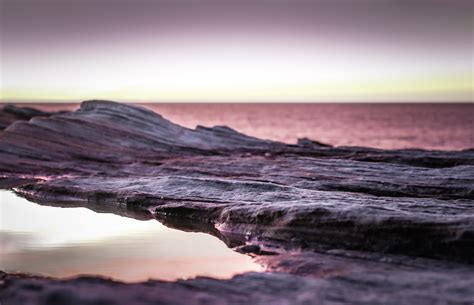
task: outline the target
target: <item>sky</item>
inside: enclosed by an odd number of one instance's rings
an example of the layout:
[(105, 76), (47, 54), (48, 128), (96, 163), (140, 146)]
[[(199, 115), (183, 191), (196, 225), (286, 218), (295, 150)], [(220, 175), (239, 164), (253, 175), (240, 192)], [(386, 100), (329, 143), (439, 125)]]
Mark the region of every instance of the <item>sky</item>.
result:
[(1, 0), (0, 39), (1, 100), (77, 101), (96, 98), (129, 101), (180, 102), (458, 102), (473, 101), (473, 2), (469, 0), (265, 0), (68, 0)]

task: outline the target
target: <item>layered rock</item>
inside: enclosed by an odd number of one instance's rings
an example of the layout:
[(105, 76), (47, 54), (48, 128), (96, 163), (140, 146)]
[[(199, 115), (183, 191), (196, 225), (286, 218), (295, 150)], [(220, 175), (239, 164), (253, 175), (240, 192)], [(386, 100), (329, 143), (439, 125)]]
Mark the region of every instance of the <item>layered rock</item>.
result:
[(0, 130), (3, 130), (14, 122), (18, 120), (29, 120), (34, 117), (46, 117), (50, 116), (54, 114), (66, 113), (65, 111), (55, 112), (48, 112), (29, 107), (18, 107), (12, 104), (8, 104), (0, 107)]
[[(224, 282), (206, 279), (180, 283), (153, 283), (152, 287), (189, 287), (198, 284), (200, 293), (207, 294), (207, 288), (219, 298), (212, 287), (237, 287), (243, 291), (251, 286), (259, 287), (263, 282), (280, 283), (282, 301), (289, 282), (304, 281), (310, 300), (333, 300), (323, 291), (353, 291), (370, 270), (367, 264), (376, 262), (378, 270), (369, 281), (376, 287), (383, 284), (387, 275), (397, 273), (401, 261), (418, 261), (420, 256), (431, 259), (387, 284), (390, 292), (374, 289), (375, 295), (390, 303), (386, 296), (394, 296), (397, 290), (404, 289), (394, 282), (410, 280), (411, 298), (416, 298), (418, 287), (428, 287), (444, 298), (462, 300), (472, 295), (465, 288), (473, 274), (474, 248), (474, 150), (456, 151), (395, 150), (391, 151), (356, 147), (333, 147), (303, 138), (293, 145), (250, 137), (224, 126), (190, 129), (179, 126), (146, 109), (104, 101), (83, 102), (78, 111), (14, 122), (0, 134), (0, 187), (9, 188), (35, 202), (67, 206), (78, 205), (138, 218), (156, 217), (165, 224), (181, 229), (207, 232), (218, 236), (230, 246), (257, 255), (279, 253), (261, 260), (269, 269), (294, 275), (247, 274)], [(325, 280), (308, 279), (295, 270), (314, 270), (314, 262), (329, 257), (329, 270), (333, 269), (332, 257), (343, 255), (346, 260), (335, 265), (354, 265), (354, 253), (358, 253), (359, 264), (364, 271), (354, 278), (354, 272), (340, 284), (339, 272), (329, 272)], [(81, 280), (60, 282), (48, 279), (34, 280), (19, 276), (5, 275), (16, 292), (24, 281), (39, 281), (45, 285), (73, 286), (82, 285)], [(248, 298), (258, 298), (253, 292), (260, 294), (262, 304), (277, 304), (280, 294), (256, 288), (247, 298), (232, 300), (233, 304), (248, 304)], [(97, 289), (119, 285), (123, 289), (145, 289), (148, 285), (125, 286), (105, 281), (93, 282)], [(453, 278), (452, 287), (446, 288), (441, 280), (444, 276)], [(461, 263), (450, 273), (451, 262)], [(428, 305), (430, 299), (427, 294), (422, 297)], [(427, 281), (431, 276), (440, 280)]]

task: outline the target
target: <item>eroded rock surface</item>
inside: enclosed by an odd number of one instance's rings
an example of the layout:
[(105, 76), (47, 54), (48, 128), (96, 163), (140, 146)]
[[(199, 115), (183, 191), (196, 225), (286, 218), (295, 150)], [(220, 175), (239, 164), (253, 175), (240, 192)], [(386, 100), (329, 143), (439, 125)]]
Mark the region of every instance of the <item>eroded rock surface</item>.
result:
[[(138, 295), (145, 294), (151, 298), (135, 303), (144, 304), (159, 296), (161, 289), (176, 289), (176, 293), (189, 294), (189, 299), (198, 304), (201, 296), (211, 304), (280, 304), (357, 303), (398, 304), (464, 302), (474, 295), (467, 287), (472, 286), (474, 255), (474, 150), (456, 151), (394, 150), (390, 151), (356, 147), (333, 147), (306, 139), (292, 145), (250, 137), (223, 126), (188, 129), (177, 125), (146, 109), (104, 101), (88, 101), (78, 111), (14, 122), (0, 134), (0, 187), (9, 188), (35, 202), (67, 206), (77, 205), (143, 219), (155, 217), (164, 223), (179, 229), (201, 231), (218, 236), (230, 246), (253, 251), (269, 269), (285, 274), (246, 274), (227, 281), (200, 279), (175, 283), (156, 282), (132, 285), (119, 284), (108, 281), (35, 279), (22, 276), (6, 275), (3, 297), (15, 303), (18, 297), (47, 298), (50, 287), (59, 287), (78, 298), (89, 288), (112, 300), (109, 304), (130, 304), (111, 292), (118, 289), (123, 294)], [(43, 288), (30, 292), (27, 287), (32, 281)], [(400, 262), (409, 262), (409, 270), (400, 269)], [(315, 261), (325, 261), (324, 268), (315, 267)], [(345, 258), (335, 263), (335, 257), (341, 255)], [(77, 304), (85, 304), (90, 301), (78, 299)], [(179, 304), (170, 299), (162, 304)], [(356, 267), (340, 270), (343, 265)], [(404, 293), (405, 299), (395, 297)]]

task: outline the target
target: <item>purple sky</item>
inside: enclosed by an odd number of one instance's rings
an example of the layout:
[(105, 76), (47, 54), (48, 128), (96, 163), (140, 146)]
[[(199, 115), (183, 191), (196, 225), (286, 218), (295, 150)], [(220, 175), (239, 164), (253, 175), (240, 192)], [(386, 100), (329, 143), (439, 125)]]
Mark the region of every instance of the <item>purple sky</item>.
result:
[(155, 1), (73, 0), (68, 1), (38, 0), (1, 0), (1, 55), (2, 97), (21, 99), (42, 98), (63, 99), (104, 98), (167, 101), (320, 101), (358, 101), (362, 100), (381, 101), (465, 101), (472, 100), (473, 38), (473, 3), (465, 0), (446, 1), (336, 0), (329, 1), (275, 0), (234, 1), (194, 0)]

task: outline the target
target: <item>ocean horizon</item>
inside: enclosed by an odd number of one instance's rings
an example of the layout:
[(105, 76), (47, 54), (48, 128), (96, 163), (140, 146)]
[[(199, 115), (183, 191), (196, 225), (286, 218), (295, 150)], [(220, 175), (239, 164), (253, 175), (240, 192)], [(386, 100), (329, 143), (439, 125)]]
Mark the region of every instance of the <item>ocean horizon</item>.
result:
[[(384, 149), (403, 149), (416, 148), (432, 150), (460, 150), (474, 148), (474, 103), (468, 103), (161, 103), (146, 102), (148, 103), (134, 103), (158, 113), (170, 121), (188, 128), (194, 128), (199, 125), (210, 127), (218, 125), (224, 125), (251, 136), (283, 142), (291, 144), (296, 143), (298, 138), (307, 138), (336, 146), (360, 146)], [(35, 102), (5, 103), (0, 105), (13, 104), (23, 107), (39, 108), (47, 111), (74, 110), (80, 107), (80, 103), (43, 103)]]

